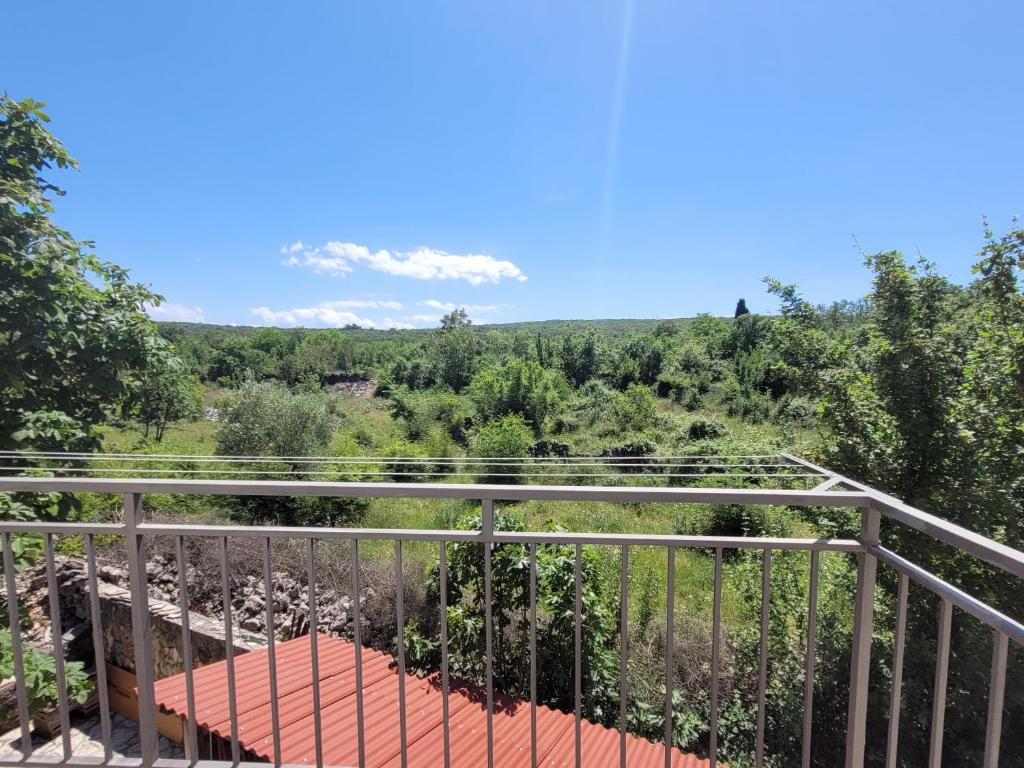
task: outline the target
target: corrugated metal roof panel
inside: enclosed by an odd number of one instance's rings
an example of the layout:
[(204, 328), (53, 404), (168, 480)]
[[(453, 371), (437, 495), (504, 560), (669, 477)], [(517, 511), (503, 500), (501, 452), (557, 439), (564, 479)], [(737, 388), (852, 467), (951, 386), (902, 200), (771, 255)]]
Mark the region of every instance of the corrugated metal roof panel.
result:
[[(354, 644), (321, 634), (317, 641), (319, 663), (322, 740), (325, 763), (332, 765), (358, 764)], [(314, 764), (315, 749), (310, 638), (302, 637), (276, 645), (281, 757), (286, 764)], [(397, 768), (401, 765), (399, 721), (398, 674), (391, 656), (363, 647), (362, 659), (366, 764), (375, 768)], [(241, 655), (234, 660), (239, 741), (243, 748), (270, 761), (274, 751), (269, 682), (269, 653), (263, 650)], [(442, 692), (438, 675), (422, 678), (406, 674), (407, 756), (409, 768), (433, 768), (443, 764)], [(487, 710), (480, 691), (454, 685), (448, 693), (452, 768), (476, 768), (487, 763)], [(530, 703), (498, 696), (493, 719), (495, 765), (509, 768), (530, 764)], [(225, 739), (231, 736), (226, 661), (195, 669), (196, 724)], [(538, 755), (545, 768), (566, 768), (575, 764), (575, 717), (544, 706), (537, 706)], [(581, 725), (582, 763), (590, 768), (616, 768), (619, 763), (619, 732), (584, 720)], [(627, 763), (630, 768), (661, 768), (664, 764), (664, 745), (627, 735)], [(183, 674), (156, 682), (156, 701), (160, 707), (185, 717), (189, 716)], [(673, 749), (672, 768), (702, 768), (710, 763)]]

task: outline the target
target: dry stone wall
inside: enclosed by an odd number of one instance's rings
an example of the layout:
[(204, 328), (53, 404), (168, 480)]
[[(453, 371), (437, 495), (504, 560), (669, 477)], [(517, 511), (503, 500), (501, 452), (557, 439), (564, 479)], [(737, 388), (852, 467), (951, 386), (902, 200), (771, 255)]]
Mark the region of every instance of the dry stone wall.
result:
[[(96, 572), (105, 658), (107, 662), (130, 672), (135, 670), (134, 656), (135, 650), (131, 616), (131, 593), (121, 584), (122, 570), (101, 565)], [(55, 563), (62, 625), (68, 656), (92, 663), (93, 658), (89, 585), (84, 561), (76, 558), (58, 558)], [(153, 656), (157, 679), (183, 672), (182, 613), (176, 604), (150, 597), (149, 606)], [(225, 658), (225, 636), (223, 623), (195, 612), (189, 612), (190, 638), (196, 665), (202, 665)], [(23, 591), (30, 614), (39, 619), (37, 626), (49, 625), (49, 607), (47, 598), (45, 568), (38, 567), (23, 575)], [(233, 645), (237, 654), (266, 645), (266, 638), (258, 633), (234, 632)]]
[[(183, 672), (183, 624), (179, 601), (177, 562), (156, 553), (147, 564), (147, 575), (154, 664), (157, 679)], [(105, 659), (111, 664), (134, 673), (134, 641), (131, 618), (131, 596), (126, 569), (113, 565), (97, 565), (97, 580)], [(61, 618), (67, 656), (91, 664), (93, 659), (89, 585), (85, 560), (59, 556), (55, 561)], [(237, 655), (266, 645), (266, 596), (262, 579), (243, 575), (232, 582), (233, 646)], [(281, 640), (308, 634), (308, 587), (280, 572), (273, 577), (274, 633)], [(190, 641), (196, 666), (225, 659), (226, 638), (219, 596), (189, 612)], [(19, 594), (34, 623), (27, 640), (49, 646), (49, 607), (45, 566), (41, 564), (19, 575)], [(352, 597), (321, 589), (316, 590), (319, 630), (349, 640), (353, 635)], [(189, 567), (186, 578), (189, 584), (203, 580)], [(363, 590), (361, 605), (372, 596), (372, 590)]]

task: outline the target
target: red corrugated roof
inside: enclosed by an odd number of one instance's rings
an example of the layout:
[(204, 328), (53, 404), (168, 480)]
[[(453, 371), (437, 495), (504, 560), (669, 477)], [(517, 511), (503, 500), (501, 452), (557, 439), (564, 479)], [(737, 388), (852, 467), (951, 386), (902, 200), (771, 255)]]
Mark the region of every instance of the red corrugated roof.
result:
[[(318, 638), (322, 740), (326, 765), (357, 765), (355, 674), (355, 648), (352, 643), (321, 634)], [(315, 752), (310, 639), (302, 637), (276, 645), (281, 757), (285, 764), (315, 763)], [(376, 768), (397, 768), (401, 765), (398, 707), (398, 674), (391, 656), (363, 647), (362, 660), (366, 765)], [(258, 650), (235, 658), (236, 699), (239, 741), (242, 748), (269, 761), (274, 757), (267, 650)], [(442, 694), (438, 675), (422, 678), (406, 674), (407, 754), (410, 768), (434, 768), (443, 764)], [(486, 704), (478, 690), (453, 685), (448, 695), (452, 767), (475, 768), (486, 764)], [(530, 704), (497, 696), (493, 721), (495, 765), (504, 768), (524, 768), (530, 764)], [(231, 738), (226, 661), (195, 669), (196, 724), (222, 738)], [(542, 706), (537, 707), (538, 756), (546, 768), (564, 768), (575, 764), (575, 723), (573, 715)], [(582, 721), (582, 763), (589, 768), (616, 768), (619, 764), (619, 731)], [(188, 718), (184, 673), (156, 682), (156, 703), (166, 710)], [(663, 768), (665, 747), (627, 734), (627, 757), (629, 768)], [(673, 748), (672, 768), (702, 768), (710, 763)]]

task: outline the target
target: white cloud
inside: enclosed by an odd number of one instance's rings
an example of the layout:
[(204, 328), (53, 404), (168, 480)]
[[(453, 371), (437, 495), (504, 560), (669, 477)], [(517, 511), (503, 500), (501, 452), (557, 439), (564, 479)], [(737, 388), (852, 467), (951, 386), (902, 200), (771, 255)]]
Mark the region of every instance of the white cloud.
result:
[(191, 306), (170, 302), (164, 302), (157, 306), (147, 304), (144, 309), (151, 318), (159, 320), (200, 323), (204, 321), (204, 313), (202, 308), (198, 306)]
[(498, 311), (500, 307), (496, 305), (481, 305), (459, 304), (448, 302), (442, 302), (434, 299), (418, 302), (418, 305), (428, 307), (446, 312), (451, 312), (460, 308), (465, 309), (468, 313), (479, 314)]
[(336, 241), (329, 242), (321, 247), (307, 248), (300, 241), (281, 250), (288, 258), (282, 263), (286, 266), (310, 268), (314, 273), (342, 276), (354, 270), (354, 264), (364, 264), (374, 270), (393, 275), (423, 280), (441, 279), (464, 280), (473, 285), (499, 282), (504, 279), (523, 281), (527, 279), (518, 266), (508, 260), (500, 260), (486, 254), (454, 254), (426, 247), (406, 252), (382, 250), (371, 251), (366, 246)]
[(323, 302), (313, 306), (279, 310), (274, 310), (266, 306), (251, 308), (250, 312), (266, 324), (290, 326), (303, 325), (307, 326), (340, 327), (353, 324), (366, 328), (386, 329), (391, 328), (413, 328), (411, 324), (387, 318), (376, 320), (358, 315), (350, 309), (401, 309), (402, 305), (396, 301), (350, 300)]
[(394, 300), (373, 300), (369, 299), (363, 300), (357, 299), (355, 300), (342, 300), (327, 302), (322, 304), (338, 309), (349, 308), (376, 309), (404, 309), (403, 305), (399, 302)]

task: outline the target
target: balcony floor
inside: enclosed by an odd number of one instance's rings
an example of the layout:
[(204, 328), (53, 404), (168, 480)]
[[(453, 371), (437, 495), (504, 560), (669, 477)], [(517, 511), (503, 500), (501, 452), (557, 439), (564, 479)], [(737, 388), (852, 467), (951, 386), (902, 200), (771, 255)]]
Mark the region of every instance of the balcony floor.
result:
[[(103, 756), (100, 719), (98, 715), (79, 716), (71, 718), (71, 738), (72, 754), (76, 756)], [(138, 723), (133, 720), (114, 714), (111, 720), (113, 757), (139, 757), (141, 753)], [(62, 737), (47, 739), (33, 733), (33, 756), (63, 756)], [(20, 729), (16, 728), (0, 736), (0, 753), (21, 753)], [(160, 736), (159, 741), (160, 757), (180, 759), (184, 757), (183, 746)]]

